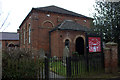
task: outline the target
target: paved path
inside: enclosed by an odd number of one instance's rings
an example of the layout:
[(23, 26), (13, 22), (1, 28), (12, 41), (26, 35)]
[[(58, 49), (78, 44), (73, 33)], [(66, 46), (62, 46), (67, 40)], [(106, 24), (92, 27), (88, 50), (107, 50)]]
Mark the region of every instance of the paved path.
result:
[[(65, 78), (65, 77), (57, 74), (51, 71), (49, 73), (49, 78)], [(44, 74), (44, 75), (41, 75), (41, 79), (42, 77), (45, 78), (45, 77), (45, 73), (44, 73), (45, 71), (43, 69), (43, 73), (42, 72), (39, 74)]]
[(53, 72), (49, 72), (49, 78), (65, 78), (65, 77), (57, 74)]

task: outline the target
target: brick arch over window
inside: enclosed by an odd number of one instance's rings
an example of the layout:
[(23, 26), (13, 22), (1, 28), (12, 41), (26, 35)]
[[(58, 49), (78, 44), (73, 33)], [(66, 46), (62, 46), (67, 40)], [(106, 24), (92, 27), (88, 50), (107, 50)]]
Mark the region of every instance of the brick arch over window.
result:
[[(77, 35), (74, 39), (74, 43), (75, 43), (77, 38), (80, 37), (82, 37), (84, 41), (85, 42), (85, 36), (81, 35)], [(85, 44), (85, 43), (84, 43), (84, 44)]]
[(64, 44), (66, 39), (67, 40), (68, 39), (71, 43), (71, 39), (67, 37), (68, 38), (64, 38), (63, 40)]
[(11, 42), (6, 46), (9, 47), (15, 47), (15, 44), (12, 42)]
[(54, 26), (53, 22), (49, 20), (45, 20), (42, 24), (43, 27), (54, 27)]

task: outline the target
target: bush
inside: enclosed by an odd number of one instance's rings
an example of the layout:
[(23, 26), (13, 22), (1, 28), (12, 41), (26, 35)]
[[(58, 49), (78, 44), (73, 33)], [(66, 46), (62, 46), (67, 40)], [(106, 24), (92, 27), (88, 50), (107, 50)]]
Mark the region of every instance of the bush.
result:
[(72, 52), (72, 56), (79, 56), (78, 52)]
[(58, 57), (57, 56), (53, 56), (53, 61), (58, 61)]
[(2, 55), (2, 64), (3, 62), (2, 67), (2, 75), (3, 73), (2, 77), (4, 78), (8, 78), (12, 79), (12, 78), (16, 79), (23, 78), (36, 78), (38, 74), (38, 70), (39, 72), (40, 70), (39, 71), (40, 67), (44, 67), (40, 64), (43, 62), (40, 62), (45, 60), (39, 60), (41, 59), (37, 58), (37, 51), (28, 49), (21, 49), (19, 48), (9, 49), (10, 48), (3, 50)]

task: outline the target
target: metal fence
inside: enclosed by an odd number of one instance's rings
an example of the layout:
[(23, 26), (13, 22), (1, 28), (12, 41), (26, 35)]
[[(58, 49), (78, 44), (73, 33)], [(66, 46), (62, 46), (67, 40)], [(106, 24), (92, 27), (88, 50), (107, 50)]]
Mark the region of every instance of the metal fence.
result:
[(15, 80), (21, 79), (19, 80), (24, 79), (36, 79), (41, 78), (42, 80), (45, 76), (44, 69), (45, 64), (44, 66), (44, 60), (36, 59), (22, 58), (18, 59), (7, 59), (6, 61), (2, 61), (4, 62), (2, 66), (2, 79), (8, 79), (6, 80), (11, 79), (17, 79)]
[(3, 64), (3, 76), (2, 74), (3, 79), (13, 79), (11, 78), (16, 79), (24, 79), (22, 78), (27, 79), (41, 79), (58, 78), (72, 78), (76, 77), (74, 78), (79, 78), (83, 76), (85, 77), (88, 74), (93, 74), (100, 73), (104, 72), (104, 69), (102, 59), (100, 55), (90, 55), (86, 58), (85, 56), (81, 56), (67, 57), (66, 58), (60, 57), (56, 57), (56, 58), (54, 57), (42, 59), (37, 58), (31, 59), (27, 58), (13, 59), (12, 58), (10, 59), (5, 60)]
[[(77, 78), (76, 77), (80, 78), (80, 77), (88, 75), (86, 74), (90, 74), (103, 73), (104, 71), (104, 63), (101, 56), (99, 55), (89, 55), (87, 58), (84, 56), (68, 57), (67, 56), (65, 62), (63, 58), (64, 57), (52, 58), (45, 58), (49, 61), (47, 61), (48, 63), (46, 64), (49, 64), (49, 66), (47, 65), (46, 69), (44, 70), (50, 71), (46, 73), (49, 73), (51, 72), (52, 75), (48, 74), (50, 75), (47, 77), (52, 78), (64, 78), (73, 77)], [(47, 70), (48, 69), (50, 70)]]

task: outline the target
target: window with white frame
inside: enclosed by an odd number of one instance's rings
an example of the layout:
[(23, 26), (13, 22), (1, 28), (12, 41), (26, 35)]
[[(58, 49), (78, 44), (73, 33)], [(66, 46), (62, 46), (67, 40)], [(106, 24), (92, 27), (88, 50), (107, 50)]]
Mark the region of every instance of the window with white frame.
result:
[(26, 33), (24, 28), (24, 45), (25, 43), (25, 33)]
[(29, 33), (29, 39), (28, 43), (32, 42), (30, 41), (31, 39), (31, 27), (29, 23), (29, 31), (28, 29)]
[(20, 35), (21, 39), (21, 45), (22, 43), (22, 28), (21, 31), (21, 35), (20, 33), (21, 37)]
[(2, 49), (2, 41), (0, 41), (0, 49)]

